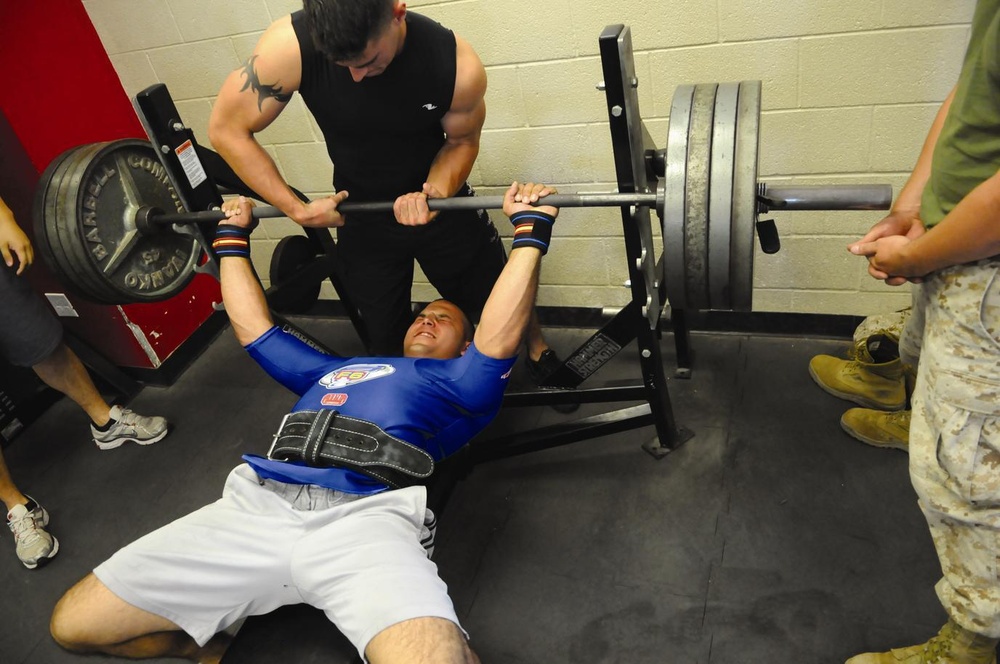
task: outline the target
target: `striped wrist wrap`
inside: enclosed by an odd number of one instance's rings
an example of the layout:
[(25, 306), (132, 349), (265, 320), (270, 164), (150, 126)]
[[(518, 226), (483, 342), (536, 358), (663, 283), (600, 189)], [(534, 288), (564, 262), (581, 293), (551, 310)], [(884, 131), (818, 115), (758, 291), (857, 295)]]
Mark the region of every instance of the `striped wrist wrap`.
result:
[(510, 220), (514, 227), (512, 249), (523, 247), (534, 247), (540, 249), (543, 255), (547, 252), (551, 237), (555, 217), (546, 213), (535, 210), (527, 210), (512, 214)]
[(250, 258), (250, 230), (242, 227), (231, 225), (218, 225), (212, 246), (213, 252), (218, 259), (228, 256)]

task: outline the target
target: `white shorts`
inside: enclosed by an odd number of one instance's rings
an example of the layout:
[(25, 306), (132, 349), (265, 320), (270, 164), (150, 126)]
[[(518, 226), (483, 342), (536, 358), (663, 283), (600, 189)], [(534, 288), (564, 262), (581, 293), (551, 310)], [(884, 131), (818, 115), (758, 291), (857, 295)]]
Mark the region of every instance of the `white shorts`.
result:
[(128, 603), (174, 622), (200, 644), (243, 617), (268, 613), (283, 605), (307, 603), (321, 609), (362, 654), (373, 636), (396, 623), (419, 617), (439, 617), (460, 625), (446, 587), (420, 541), (426, 512), (426, 491), (422, 486), (393, 490), (370, 496), (358, 496), (309, 485), (292, 485), (266, 480), (262, 482), (245, 463), (230, 473), (220, 500), (173, 522), (128, 545), (94, 570), (96, 576), (114, 593)]

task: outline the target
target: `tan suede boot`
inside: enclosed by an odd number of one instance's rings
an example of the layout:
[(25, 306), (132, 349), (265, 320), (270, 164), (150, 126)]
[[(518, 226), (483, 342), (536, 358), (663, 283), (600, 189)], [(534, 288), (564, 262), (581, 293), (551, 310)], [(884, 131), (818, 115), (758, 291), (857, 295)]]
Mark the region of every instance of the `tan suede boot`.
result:
[(998, 640), (967, 631), (950, 620), (937, 635), (924, 644), (901, 648), (881, 653), (869, 653), (858, 655), (847, 660), (846, 664), (996, 664), (997, 660), (995, 652)]
[(846, 433), (858, 440), (874, 447), (898, 449), (904, 451), (908, 451), (908, 439), (911, 411), (905, 410), (889, 412), (863, 408), (852, 408), (845, 412), (840, 421), (842, 427)]
[(809, 373), (818, 385), (828, 393), (868, 408), (893, 411), (902, 409), (906, 402), (906, 391), (903, 365), (899, 358), (896, 339), (886, 335), (873, 335), (863, 344), (857, 345), (857, 357), (853, 360), (846, 360), (827, 355), (819, 355), (812, 358), (809, 365)]

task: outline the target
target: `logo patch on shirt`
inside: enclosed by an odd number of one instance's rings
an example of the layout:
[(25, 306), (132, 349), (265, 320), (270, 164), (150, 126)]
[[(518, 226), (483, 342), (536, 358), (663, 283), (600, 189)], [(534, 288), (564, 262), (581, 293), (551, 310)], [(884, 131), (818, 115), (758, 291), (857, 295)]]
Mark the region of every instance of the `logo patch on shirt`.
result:
[(348, 395), (344, 393), (326, 393), (321, 400), (321, 404), (325, 406), (341, 406), (348, 401)]
[(426, 110), (429, 111), (435, 110), (438, 107), (432, 103), (428, 103), (421, 106)]
[(385, 364), (357, 364), (344, 367), (329, 373), (319, 380), (319, 384), (329, 389), (338, 389), (391, 375), (395, 370), (393, 366)]

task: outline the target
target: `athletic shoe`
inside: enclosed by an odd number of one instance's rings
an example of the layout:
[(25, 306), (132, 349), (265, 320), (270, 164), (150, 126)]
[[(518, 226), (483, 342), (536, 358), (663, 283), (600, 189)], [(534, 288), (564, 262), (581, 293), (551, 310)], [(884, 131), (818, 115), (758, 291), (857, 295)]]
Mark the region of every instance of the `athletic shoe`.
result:
[(164, 418), (156, 416), (152, 417), (142, 416), (126, 408), (122, 408), (116, 405), (111, 408), (110, 416), (113, 422), (107, 431), (101, 431), (91, 424), (91, 429), (94, 441), (100, 450), (108, 450), (116, 448), (129, 441), (142, 445), (147, 445), (155, 443), (162, 439), (168, 432), (168, 423)]
[[(539, 360), (535, 361), (528, 356), (525, 358), (528, 371), (536, 385), (543, 388), (544, 381), (562, 366), (563, 362), (552, 349), (547, 349), (540, 355)], [(579, 409), (579, 403), (565, 403), (561, 404), (552, 404), (551, 407), (557, 412), (564, 414), (572, 413)]]
[(848, 660), (846, 664), (997, 664), (995, 650), (998, 640), (979, 635), (966, 630), (950, 620), (936, 636), (925, 643), (881, 653), (868, 653), (856, 656)]
[(425, 508), (425, 514), (424, 521), (421, 528), (420, 540), (421, 546), (425, 549), (428, 559), (432, 558), (435, 547), (435, 543), (437, 523), (436, 517), (432, 510)]
[(554, 351), (550, 349), (546, 349), (541, 354), (537, 361), (531, 359), (530, 356), (526, 356), (526, 364), (528, 371), (536, 385), (540, 386), (550, 375), (560, 368), (563, 364)]
[(24, 505), (15, 505), (7, 514), (7, 524), (14, 535), (16, 546), (15, 553), (27, 569), (33, 569), (45, 563), (57, 554), (59, 548), (58, 541), (43, 529), (49, 523), (49, 515), (38, 503), (29, 497), (28, 503)]

